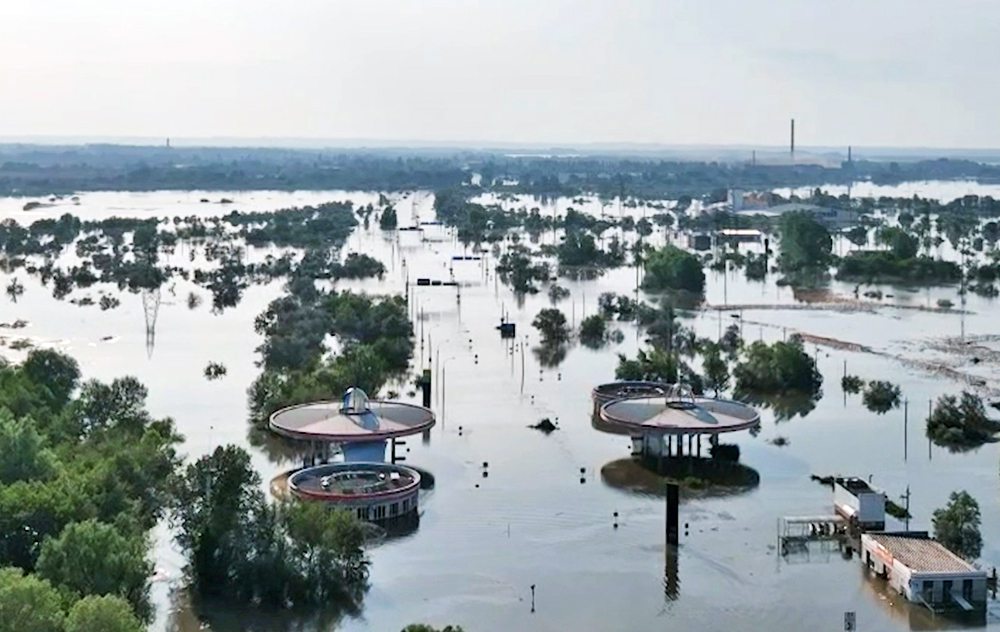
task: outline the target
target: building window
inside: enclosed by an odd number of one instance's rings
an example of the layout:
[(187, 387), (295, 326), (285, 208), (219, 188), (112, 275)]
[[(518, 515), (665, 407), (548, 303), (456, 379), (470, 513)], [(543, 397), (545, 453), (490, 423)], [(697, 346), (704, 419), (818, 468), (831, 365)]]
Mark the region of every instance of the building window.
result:
[(392, 503), (390, 507), (390, 515), (393, 516), (399, 515), (398, 514), (399, 507), (398, 503)]
[(923, 581), (923, 598), (925, 602), (930, 603), (933, 601), (933, 593), (934, 581)]

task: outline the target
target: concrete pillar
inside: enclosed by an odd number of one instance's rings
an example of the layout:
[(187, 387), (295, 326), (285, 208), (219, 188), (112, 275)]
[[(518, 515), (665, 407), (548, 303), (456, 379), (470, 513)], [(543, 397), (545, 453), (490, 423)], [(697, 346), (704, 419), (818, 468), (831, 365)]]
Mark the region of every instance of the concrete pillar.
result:
[(666, 543), (668, 547), (672, 546), (676, 547), (679, 543), (679, 487), (675, 484), (668, 484), (666, 490)]

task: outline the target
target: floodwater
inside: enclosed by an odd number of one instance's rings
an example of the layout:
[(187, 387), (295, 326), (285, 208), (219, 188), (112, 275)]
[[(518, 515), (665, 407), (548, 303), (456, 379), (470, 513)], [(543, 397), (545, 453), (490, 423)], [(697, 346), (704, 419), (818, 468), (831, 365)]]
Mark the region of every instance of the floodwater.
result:
[[(681, 629), (775, 630), (840, 629), (845, 611), (854, 611), (861, 630), (941, 629), (947, 625), (906, 604), (834, 550), (779, 560), (774, 547), (778, 517), (832, 512), (831, 492), (808, 478), (811, 473), (868, 476), (895, 498), (911, 488), (912, 529), (930, 529), (930, 516), (954, 490), (967, 489), (981, 503), (984, 562), (1000, 566), (998, 443), (957, 455), (927, 444), (922, 425), (929, 400), (967, 386), (933, 368), (938, 363), (985, 380), (988, 388), (1000, 388), (1000, 372), (995, 360), (973, 361), (934, 346), (952, 337), (971, 341), (997, 333), (997, 302), (969, 295), (965, 315), (924, 310), (946, 297), (959, 304), (955, 287), (910, 290), (882, 287), (893, 296), (863, 309), (787, 309), (798, 304), (792, 290), (766, 282), (747, 282), (740, 271), (707, 274), (706, 305), (740, 305), (743, 309), (703, 310), (682, 321), (711, 339), (731, 323), (742, 324), (745, 339), (772, 341), (797, 331), (865, 346), (868, 351), (809, 345), (825, 377), (823, 396), (808, 413), (778, 420), (771, 409), (762, 410), (762, 431), (725, 437), (741, 447), (741, 463), (760, 474), (756, 488), (684, 499), (681, 507), (682, 537), (676, 556), (664, 548), (664, 500), (604, 483), (600, 468), (629, 455), (629, 438), (596, 431), (591, 424), (591, 387), (613, 379), (618, 353), (634, 355), (640, 341), (632, 324), (619, 323), (625, 341), (598, 351), (574, 345), (557, 368), (541, 368), (531, 349), (539, 340), (529, 322), (550, 301), (544, 291), (519, 301), (495, 279), (490, 258), (453, 263), (454, 276), (461, 284), (460, 301), (453, 287), (416, 288), (414, 305), (421, 314), (414, 364), (434, 369), (437, 424), (427, 443), (414, 436), (405, 444), (407, 462), (433, 472), (437, 486), (421, 500), (422, 519), (416, 533), (371, 548), (371, 585), (360, 616), (316, 624), (293, 617), (230, 617), (213, 610), (200, 613), (212, 629), (394, 631), (411, 622), (460, 624), (471, 632)], [(193, 311), (186, 306), (187, 292), (208, 293), (182, 281), (162, 291), (151, 354), (147, 349), (147, 319), (141, 295), (124, 293), (120, 308), (107, 311), (55, 301), (48, 290), (19, 273), (27, 293), (15, 304), (4, 302), (2, 321), (28, 320), (31, 326), (17, 332), (75, 355), (87, 376), (105, 380), (131, 373), (148, 386), (151, 413), (173, 417), (187, 440), (182, 449), (192, 459), (225, 442), (247, 446), (246, 388), (257, 374), (253, 319), (280, 291), (280, 283), (249, 288), (238, 308), (212, 315), (208, 300)], [(22, 213), (23, 200), (0, 200), (0, 214), (25, 221), (72, 211), (84, 217), (220, 214), (235, 210), (263, 210), (338, 199), (374, 202), (378, 194), (337, 192), (83, 193), (80, 202)], [(423, 242), (417, 233), (384, 234), (375, 227), (357, 230), (345, 248), (378, 256), (390, 270), (385, 279), (339, 285), (374, 293), (403, 292), (407, 277), (447, 278), (451, 255), (464, 251), (442, 227), (428, 227)], [(154, 583), (158, 630), (192, 630), (200, 625), (174, 594), (183, 563), (161, 527), (156, 562), (164, 578)], [(595, 312), (601, 292), (632, 293), (636, 284), (635, 268), (621, 268), (592, 281), (560, 281), (572, 294), (558, 305), (574, 323)], [(839, 388), (845, 364), (849, 373), (899, 383), (909, 403), (906, 428), (903, 409), (876, 416)], [(430, 193), (396, 198), (401, 221), (434, 219)], [(595, 213), (642, 215), (650, 209), (625, 208), (588, 198), (584, 205), (558, 199), (559, 213), (571, 205)], [(287, 467), (254, 450), (254, 462), (265, 481)], [(505, 311), (518, 327), (516, 344), (502, 342), (495, 328)], [(201, 375), (209, 360), (226, 364), (228, 376), (210, 383)], [(527, 428), (547, 416), (560, 427), (549, 435)], [(831, 292), (853, 299), (853, 285), (832, 282)], [(539, 206), (551, 214), (553, 206), (518, 198), (504, 206)], [(168, 260), (177, 266), (188, 260), (181, 247)], [(199, 201), (233, 198), (232, 206)], [(789, 442), (780, 448), (770, 442), (780, 436)], [(97, 287), (70, 296), (96, 295)]]

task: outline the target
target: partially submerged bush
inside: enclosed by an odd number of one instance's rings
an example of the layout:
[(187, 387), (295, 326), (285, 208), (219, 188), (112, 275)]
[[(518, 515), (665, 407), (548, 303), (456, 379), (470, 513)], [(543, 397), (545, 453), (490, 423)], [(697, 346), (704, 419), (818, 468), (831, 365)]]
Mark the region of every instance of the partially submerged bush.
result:
[(788, 341), (778, 341), (770, 345), (760, 341), (755, 342), (745, 349), (743, 358), (736, 366), (733, 372), (736, 382), (737, 390), (754, 392), (764, 394), (780, 394), (795, 391), (806, 393), (817, 393), (822, 385), (822, 376), (816, 366), (815, 360), (804, 351), (801, 339), (793, 335)]
[(927, 423), (926, 431), (929, 438), (937, 444), (954, 450), (969, 449), (997, 440), (995, 436), (1000, 430), (1000, 422), (990, 419), (987, 415), (981, 398), (971, 393), (963, 391), (960, 399), (952, 395), (944, 395), (939, 398)]
[(883, 414), (894, 408), (899, 406), (901, 395), (901, 390), (899, 386), (887, 381), (873, 380), (867, 386), (864, 391), (863, 398), (864, 405), (871, 411), (879, 414)]
[(594, 348), (600, 347), (604, 343), (607, 334), (606, 323), (604, 319), (599, 315), (594, 314), (585, 318), (581, 323), (579, 334), (580, 342), (587, 347)]
[(851, 375), (845, 375), (842, 379), (842, 388), (845, 393), (856, 394), (861, 391), (865, 384), (864, 380), (857, 376)]

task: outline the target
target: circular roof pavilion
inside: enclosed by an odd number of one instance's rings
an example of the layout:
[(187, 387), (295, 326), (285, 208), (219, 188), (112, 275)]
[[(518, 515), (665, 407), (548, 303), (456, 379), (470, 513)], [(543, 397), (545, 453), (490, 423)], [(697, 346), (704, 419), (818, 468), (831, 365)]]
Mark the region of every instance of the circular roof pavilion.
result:
[(689, 435), (713, 435), (750, 429), (760, 424), (760, 415), (756, 410), (745, 404), (731, 400), (694, 396), (686, 386), (671, 385), (664, 396), (651, 396), (629, 397), (613, 400), (600, 407), (600, 419), (620, 430), (628, 430), (630, 434)]
[(662, 382), (644, 381), (620, 381), (599, 385), (592, 390), (592, 398), (596, 404), (601, 405), (618, 399), (644, 397), (667, 396), (671, 389), (671, 385)]
[(398, 497), (414, 495), (419, 491), (421, 477), (417, 471), (400, 465), (381, 463), (333, 463), (304, 469), (294, 473), (288, 478), (287, 487), (292, 493), (300, 498), (338, 503), (368, 503), (392, 500)]
[(270, 419), (269, 426), (274, 432), (293, 439), (342, 443), (381, 441), (420, 433), (434, 426), (436, 420), (433, 412), (427, 408), (407, 403), (369, 399), (362, 389), (350, 388), (339, 401), (321, 401), (284, 408), (274, 413)]

